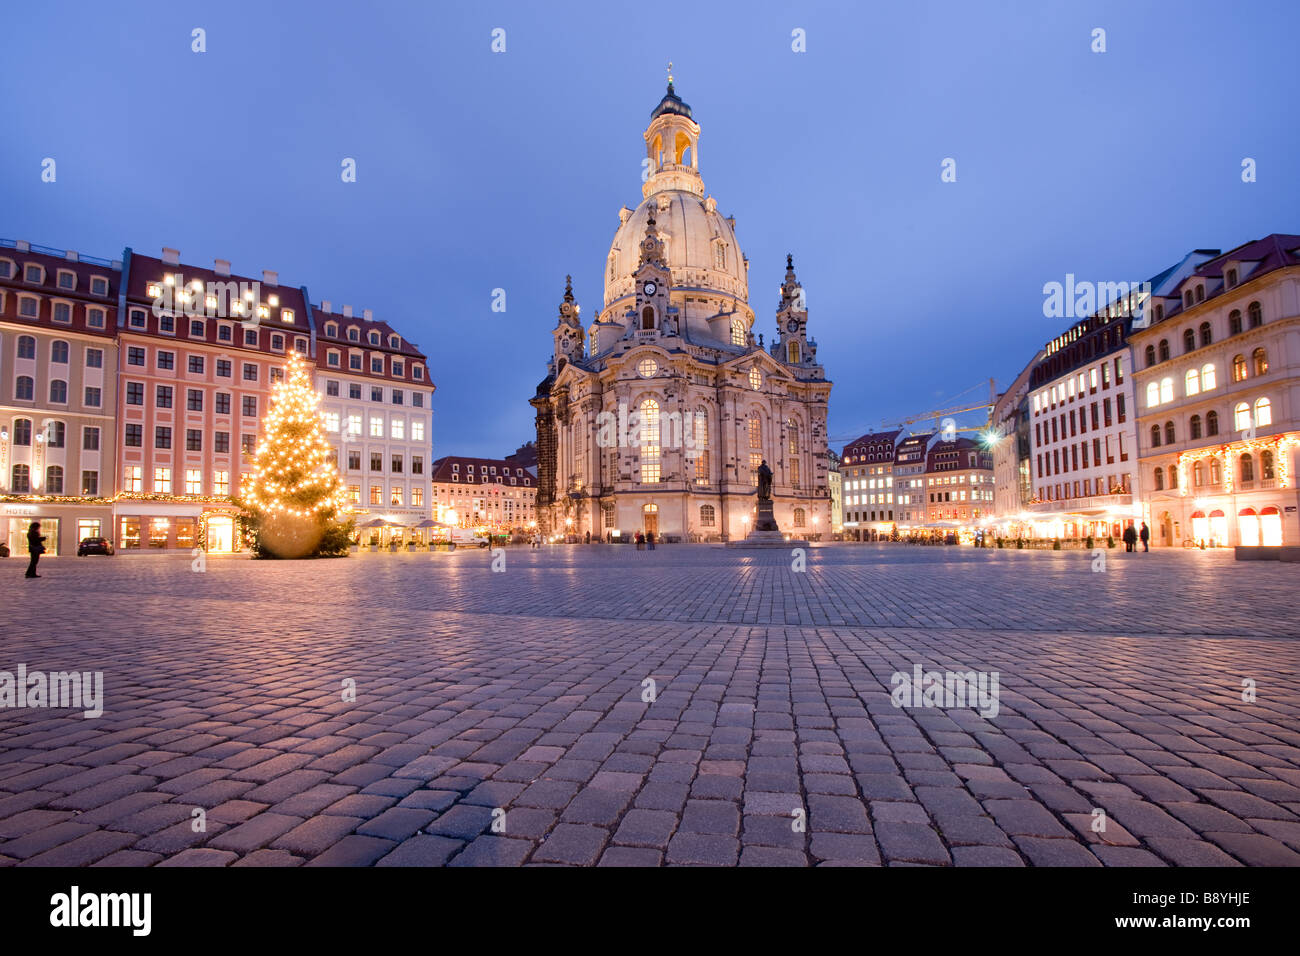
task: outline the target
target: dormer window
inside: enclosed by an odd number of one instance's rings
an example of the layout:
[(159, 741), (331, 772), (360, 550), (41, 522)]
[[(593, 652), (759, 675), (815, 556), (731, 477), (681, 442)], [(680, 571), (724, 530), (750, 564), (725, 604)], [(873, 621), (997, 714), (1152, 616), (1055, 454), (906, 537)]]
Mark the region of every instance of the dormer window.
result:
[(281, 318), (284, 323), (289, 324), (293, 324), (295, 321), (295, 314), (293, 310), (289, 309), (281, 309)]
[(271, 337), (271, 348), (275, 351), (283, 351), (284, 347), (284, 336), (277, 334)]
[(1191, 289), (1187, 289), (1184, 294), (1184, 308), (1190, 308), (1193, 303), (1193, 293)]
[(43, 283), (44, 279), (44, 271), (43, 267), (33, 264), (29, 264), (25, 267), (24, 276), (25, 281), (32, 283)]
[(1227, 270), (1225, 279), (1226, 285), (1229, 288), (1235, 287), (1238, 283), (1238, 271), (1234, 268)]
[(392, 375), (401, 377), (404, 373), (404, 363), (398, 360), (392, 360)]
[(400, 348), (401, 342), (400, 337), (395, 334), (389, 335), (389, 347), (395, 349)]
[(327, 364), (331, 367), (339, 367), (341, 359), (340, 353), (336, 350), (330, 350), (327, 354)]
[(0, 278), (7, 279), (12, 277), (15, 273), (15, 267), (13, 261), (8, 259), (0, 259)]
[(1204, 285), (1198, 285), (1195, 289), (1195, 301), (1198, 303), (1204, 300)]
[(368, 336), (368, 340), (371, 345), (379, 346), (380, 342), (380, 334), (376, 331), (372, 330)]
[(422, 381), (424, 377), (424, 371), (423, 366), (416, 364), (418, 365), (413, 366), (413, 376), (415, 380)]
[(59, 289), (68, 291), (75, 290), (76, 286), (76, 276), (74, 272), (67, 270), (59, 270), (57, 274), (57, 285)]
[(338, 338), (338, 327), (336, 323), (331, 322), (326, 324), (325, 328), (325, 332), (327, 336), (334, 338)]
[(357, 327), (353, 326), (348, 328), (347, 336), (349, 341), (356, 342), (360, 342), (360, 333)]

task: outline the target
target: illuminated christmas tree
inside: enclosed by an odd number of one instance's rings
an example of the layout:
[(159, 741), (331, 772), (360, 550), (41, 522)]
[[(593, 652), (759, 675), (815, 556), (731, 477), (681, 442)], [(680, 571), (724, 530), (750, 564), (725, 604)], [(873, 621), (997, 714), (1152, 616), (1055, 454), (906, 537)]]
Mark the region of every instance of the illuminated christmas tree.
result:
[(326, 440), (317, 396), (307, 367), (296, 352), (290, 352), (283, 380), (275, 384), (256, 453), (255, 469), (243, 492), (241, 506), (253, 516), (258, 554), (283, 558), (302, 557), (311, 554), (338, 553), (346, 547), (346, 534), (340, 520), (346, 496), (335, 465), (335, 452)]

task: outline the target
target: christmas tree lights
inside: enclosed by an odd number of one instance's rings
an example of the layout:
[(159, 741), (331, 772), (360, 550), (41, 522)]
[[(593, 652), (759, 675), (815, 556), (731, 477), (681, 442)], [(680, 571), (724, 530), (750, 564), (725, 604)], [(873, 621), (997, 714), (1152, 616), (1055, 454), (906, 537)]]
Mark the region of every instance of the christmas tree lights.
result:
[(325, 438), (318, 396), (313, 387), (308, 369), (296, 353), (290, 352), (283, 380), (275, 384), (255, 455), (255, 469), (245, 489), (241, 504), (257, 520), (259, 550), (278, 557), (302, 557), (315, 551), (331, 525), (335, 525), (346, 503), (346, 494), (334, 462), (334, 451)]

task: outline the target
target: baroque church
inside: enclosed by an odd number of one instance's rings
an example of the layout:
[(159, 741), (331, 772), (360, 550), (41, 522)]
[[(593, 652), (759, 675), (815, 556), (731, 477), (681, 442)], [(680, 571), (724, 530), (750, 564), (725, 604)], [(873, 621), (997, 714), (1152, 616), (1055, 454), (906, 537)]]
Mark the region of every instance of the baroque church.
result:
[(765, 346), (749, 301), (749, 263), (737, 243), (734, 218), (723, 216), (705, 191), (699, 168), (698, 143), (701, 129), (669, 79), (667, 93), (653, 111), (644, 136), (648, 159), (642, 202), (634, 209), (622, 208), (606, 264), (603, 306), (585, 329), (570, 283), (560, 305), (547, 372), (530, 402), (536, 411), (539, 487), (535, 508), (542, 533), (629, 537), (641, 530), (669, 540), (737, 540), (754, 527), (760, 465), (771, 468), (774, 513), (781, 530), (799, 538), (830, 532), (827, 419), (830, 384), (816, 358), (817, 342), (809, 337), (804, 296), (789, 255), (776, 313), (775, 333)]

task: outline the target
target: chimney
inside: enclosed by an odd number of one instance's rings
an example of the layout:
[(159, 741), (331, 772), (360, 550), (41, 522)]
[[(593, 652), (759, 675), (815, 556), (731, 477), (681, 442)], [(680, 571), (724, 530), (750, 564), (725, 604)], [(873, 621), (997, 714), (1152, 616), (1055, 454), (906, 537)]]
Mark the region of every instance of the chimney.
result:
[(320, 310), (324, 313), (331, 313), (331, 304), (330, 300), (322, 300), (320, 307)]
[(353, 310), (351, 305), (343, 305), (343, 313), (344, 317), (349, 318), (353, 318)]
[(214, 259), (214, 271), (217, 275), (230, 277), (231, 271), (231, 265), (228, 260), (220, 259)]
[(30, 243), (26, 240), (16, 240), (15, 245), (16, 252), (30, 252)]
[(179, 265), (179, 251), (173, 248), (163, 247), (162, 252), (162, 260), (165, 264), (172, 265)]
[(278, 272), (270, 270), (263, 270), (263, 283), (269, 286), (278, 286)]
[(76, 251), (72, 250), (68, 250), (66, 253), (66, 260), (72, 262), (79, 262), (79, 255)]
[(373, 313), (371, 309), (367, 309), (363, 310), (363, 319), (368, 322), (373, 321)]

